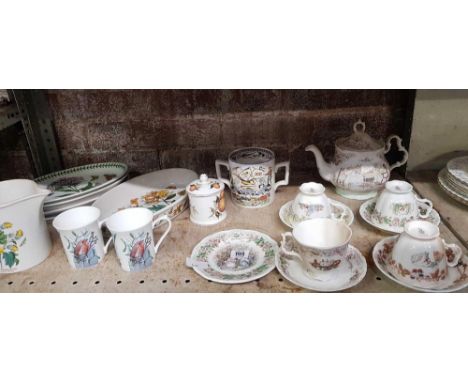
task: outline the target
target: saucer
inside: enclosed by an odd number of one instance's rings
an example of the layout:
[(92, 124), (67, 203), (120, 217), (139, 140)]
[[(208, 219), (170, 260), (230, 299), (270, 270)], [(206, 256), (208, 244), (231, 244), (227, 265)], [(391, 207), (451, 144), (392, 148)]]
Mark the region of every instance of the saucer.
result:
[(299, 261), (293, 259), (289, 259), (284, 255), (280, 251), (276, 258), (276, 267), (281, 275), (290, 282), (305, 289), (323, 292), (334, 292), (350, 288), (356, 285), (363, 280), (367, 271), (367, 264), (365, 258), (358, 249), (353, 246), (349, 245), (349, 250), (344, 262), (343, 260), (339, 267), (332, 271), (323, 272), (319, 271), (312, 273), (305, 270)]
[[(335, 200), (328, 198), (331, 206), (332, 214), (332, 218), (338, 220), (342, 220), (349, 226), (353, 223), (354, 215), (351, 209), (344, 204)], [(282, 222), (290, 228), (294, 228), (296, 224), (300, 223), (302, 221), (308, 219), (301, 219), (296, 216), (292, 210), (293, 201), (289, 201), (280, 208), (279, 215)]]
[(455, 267), (448, 267), (448, 274), (445, 280), (442, 281), (438, 287), (419, 287), (408, 283), (409, 278), (405, 278), (395, 273), (391, 264), (390, 265), (391, 256), (391, 252), (398, 236), (394, 236), (380, 240), (374, 247), (372, 255), (374, 262), (379, 270), (390, 279), (399, 284), (413, 290), (427, 292), (453, 292), (465, 288), (468, 284), (468, 256), (464, 255), (460, 260), (458, 265)]
[(272, 271), (275, 267), (275, 257), (279, 250), (278, 244), (271, 238), (265, 234), (251, 230), (234, 229), (215, 233), (206, 237), (196, 245), (192, 252), (191, 257), (186, 259), (186, 265), (194, 269), (195, 272), (206, 279), (216, 282), (226, 284), (236, 284), (249, 282), (260, 278)]
[[(377, 198), (373, 198), (365, 202), (360, 206), (359, 211), (361, 217), (370, 225), (382, 231), (389, 233), (402, 233), (404, 230), (404, 226), (392, 226), (384, 224), (374, 223), (371, 218), (372, 213), (375, 207), (376, 202)], [(440, 225), (440, 217), (436, 210), (432, 208), (432, 210), (427, 218), (417, 218), (420, 220), (427, 221), (436, 225)], [(423, 213), (427, 208), (427, 204), (418, 201), (418, 207)]]

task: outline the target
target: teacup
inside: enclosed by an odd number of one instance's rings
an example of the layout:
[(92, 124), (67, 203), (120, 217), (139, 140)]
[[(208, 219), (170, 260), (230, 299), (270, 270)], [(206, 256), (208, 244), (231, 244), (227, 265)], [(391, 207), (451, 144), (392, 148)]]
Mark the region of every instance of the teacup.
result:
[[(288, 185), (289, 181), (289, 162), (283, 162), (275, 164), (275, 156), (274, 152), (266, 148), (254, 147), (242, 148), (234, 151), (229, 154), (228, 161), (218, 160), (215, 162), (217, 177), (220, 181), (224, 183), (230, 188), (232, 200), (239, 206), (251, 208), (255, 208), (267, 206), (273, 202), (275, 191), (279, 186)], [(275, 175), (280, 167), (285, 167), (285, 179), (278, 182), (275, 179)], [(230, 172), (230, 180), (222, 177), (221, 172), (221, 166), (225, 166)]]
[[(128, 208), (115, 213), (103, 222), (112, 234), (107, 244), (108, 245), (113, 241), (116, 253), (121, 265), (122, 269), (126, 271), (137, 271), (142, 270), (151, 266), (160, 245), (171, 229), (172, 223), (166, 214), (153, 221), (153, 215), (151, 211), (145, 208)], [(169, 225), (155, 246), (153, 231), (154, 227), (164, 221)]]
[(296, 225), (292, 232), (287, 232), (282, 234), (281, 250), (285, 255), (300, 261), (304, 267), (306, 271), (313, 272), (322, 271), (326, 272), (338, 268), (348, 251), (348, 246), (352, 235), (352, 231), (344, 222), (335, 220), (328, 218), (316, 218), (318, 219), (306, 220)]
[[(397, 180), (386, 182), (385, 188), (380, 194), (376, 202), (374, 210), (371, 216), (371, 220), (376, 224), (392, 227), (399, 227), (403, 228), (407, 222), (420, 218), (427, 218), (432, 210), (433, 206), (431, 201), (427, 199), (421, 199), (416, 196), (413, 191), (413, 186), (408, 182)], [(418, 207), (418, 203), (423, 203), (427, 204), (427, 209), (422, 213)]]
[(92, 267), (98, 264), (107, 252), (108, 245), (104, 246), (101, 230), (101, 225), (98, 221), (101, 212), (98, 208), (90, 206), (85, 206), (67, 210), (55, 217), (52, 224), (59, 233), (66, 256), (71, 267), (75, 269), (79, 269)]
[(457, 244), (447, 244), (440, 236), (439, 228), (435, 225), (426, 221), (416, 220), (405, 224), (404, 231), (398, 238), (394, 245), (392, 252), (392, 257), (390, 262), (398, 275), (407, 279), (410, 284), (421, 286), (421, 285), (432, 286), (436, 285), (445, 279), (448, 273), (448, 267), (456, 267), (462, 255), (462, 250)]
[(302, 220), (317, 218), (326, 218), (331, 217), (331, 205), (325, 193), (325, 188), (322, 184), (313, 182), (303, 183), (298, 190), (300, 191), (294, 200), (292, 206), (293, 212), (297, 219)]

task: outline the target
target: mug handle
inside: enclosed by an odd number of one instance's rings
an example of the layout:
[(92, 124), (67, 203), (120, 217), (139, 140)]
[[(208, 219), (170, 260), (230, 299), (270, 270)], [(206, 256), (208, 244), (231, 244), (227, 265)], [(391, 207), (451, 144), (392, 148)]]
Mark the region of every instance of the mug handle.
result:
[(402, 140), (399, 136), (395, 135), (390, 135), (387, 140), (384, 153), (388, 153), (391, 147), (391, 142), (394, 138), (396, 140), (398, 151), (402, 151), (403, 153), (403, 158), (401, 161), (397, 161), (397, 162), (390, 166), (389, 171), (391, 172), (394, 168), (399, 167), (406, 163), (408, 159), (408, 152), (404, 146), (402, 144)]
[(454, 258), (452, 262), (447, 261), (447, 265), (450, 267), (454, 267), (458, 265), (460, 258), (461, 260), (462, 253), (462, 249), (456, 244), (449, 244), (444, 241), (446, 240), (442, 240), (445, 247), (449, 249), (451, 249), (454, 254)]
[[(108, 251), (110, 245), (113, 240), (113, 236), (111, 232), (111, 236), (105, 244), (103, 248), (104, 255), (106, 255)], [(102, 229), (103, 224), (104, 225), (106, 220), (103, 220), (98, 222), (99, 229), (103, 230)]]
[(433, 204), (430, 200), (426, 199), (423, 199), (416, 197), (416, 200), (419, 202), (426, 204), (428, 207), (426, 211), (426, 213), (420, 213), (422, 212), (418, 211), (418, 217), (423, 219), (428, 218), (433, 208)]
[(230, 167), (228, 162), (223, 160), (218, 160), (218, 158), (215, 162), (216, 172), (217, 178), (226, 185), (230, 188), (231, 188), (231, 184), (229, 180), (225, 178), (222, 177), (221, 170), (221, 166), (222, 166), (226, 167), (229, 172), (230, 168)]
[(284, 161), (286, 162), (281, 162), (277, 164), (276, 164), (274, 169), (275, 173), (276, 174), (279, 168), (284, 167), (285, 169), (285, 177), (283, 180), (276, 182), (275, 183), (274, 188), (275, 192), (277, 188), (281, 186), (284, 186), (289, 184), (289, 170), (290, 162), (288, 161)]
[(304, 262), (302, 258), (299, 254), (294, 251), (286, 249), (285, 247), (288, 240), (288, 238), (294, 239), (293, 238), (293, 236), (291, 232), (282, 233), (281, 249), (285, 255), (298, 259), (302, 264)]
[(168, 223), (168, 227), (167, 228), (158, 241), (154, 247), (155, 254), (156, 252), (157, 254), (160, 245), (165, 238), (168, 234), (171, 229), (172, 225), (171, 221), (167, 215), (162, 215), (162, 216), (153, 221), (152, 226), (153, 230), (161, 221), (164, 221)]

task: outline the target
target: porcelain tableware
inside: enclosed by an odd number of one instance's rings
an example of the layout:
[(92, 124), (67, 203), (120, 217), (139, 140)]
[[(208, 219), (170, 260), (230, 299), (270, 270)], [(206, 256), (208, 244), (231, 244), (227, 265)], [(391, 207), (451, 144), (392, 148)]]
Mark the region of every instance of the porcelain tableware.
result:
[(283, 254), (299, 261), (303, 266), (305, 270), (312, 273), (321, 272), (327, 272), (335, 270), (339, 267), (348, 251), (348, 245), (352, 235), (352, 231), (344, 222), (335, 220), (328, 218), (318, 218), (304, 221), (295, 226), (292, 232), (287, 232), (282, 234), (281, 250)]
[[(161, 244), (170, 231), (172, 224), (170, 219), (166, 215), (160, 216), (153, 221), (153, 215), (150, 210), (143, 208), (129, 208), (117, 212), (104, 221), (112, 235), (106, 246), (113, 242), (116, 254), (119, 259), (122, 269), (126, 271), (138, 271), (143, 270), (151, 266)], [(168, 226), (156, 244), (154, 244), (154, 238), (153, 229), (162, 222), (166, 222)]]
[(38, 184), (42, 185), (52, 191), (45, 201), (45, 204), (73, 199), (78, 196), (98, 190), (111, 184), (128, 175), (128, 167), (124, 163), (112, 162), (106, 162), (81, 166), (59, 171), (42, 176), (35, 179)]
[(446, 278), (448, 273), (448, 267), (456, 267), (462, 255), (462, 250), (457, 244), (447, 244), (440, 236), (439, 227), (428, 222), (416, 220), (408, 223), (404, 226), (404, 231), (398, 238), (392, 250), (392, 262), (396, 275), (401, 278), (406, 278), (408, 283), (425, 287), (433, 287)]
[(367, 271), (367, 264), (364, 257), (357, 248), (349, 244), (348, 251), (338, 269), (338, 272), (334, 273), (333, 277), (329, 277), (327, 273), (314, 273), (306, 272), (300, 263), (285, 256), (280, 251), (276, 258), (276, 266), (279, 272), (282, 276), (293, 284), (309, 290), (324, 292), (334, 292), (350, 288), (355, 286), (361, 282), (365, 276)]
[(100, 214), (100, 210), (94, 207), (89, 206), (85, 207), (79, 207), (68, 210), (55, 217), (52, 224), (59, 233), (66, 256), (70, 265), (74, 269), (80, 269), (93, 267), (100, 263), (107, 252), (108, 245), (104, 246), (104, 243), (101, 230), (101, 226), (98, 221)]
[(465, 205), (468, 205), (468, 191), (464, 193), (464, 191), (454, 187), (449, 181), (447, 177), (447, 172), (445, 168), (439, 172), (438, 177), (438, 183), (442, 190), (455, 200)]
[(189, 196), (190, 204), (190, 219), (193, 223), (201, 225), (211, 225), (216, 224), (224, 220), (227, 215), (225, 208), (225, 203), (224, 184), (216, 179), (209, 179), (206, 174), (202, 174), (199, 179), (194, 180), (187, 186), (186, 190)]
[[(424, 219), (428, 217), (433, 208), (431, 200), (418, 198), (413, 191), (413, 186), (408, 182), (397, 180), (386, 182), (384, 189), (377, 198), (374, 209), (371, 215), (371, 219), (374, 223), (388, 228), (403, 227), (408, 222), (420, 218)], [(419, 209), (417, 205), (423, 203), (427, 205), (424, 211)]]
[(223, 284), (236, 284), (249, 282), (260, 278), (272, 271), (275, 267), (275, 257), (278, 252), (278, 246), (276, 242), (267, 235), (253, 230), (233, 229), (234, 230), (223, 231), (215, 233), (206, 237), (195, 246), (192, 252), (191, 257), (186, 259), (186, 265), (192, 268), (198, 274), (206, 279)]
[(294, 214), (298, 219), (302, 220), (314, 218), (318, 218), (331, 217), (331, 205), (325, 193), (325, 187), (321, 184), (313, 182), (304, 183), (300, 186), (298, 195), (296, 197), (292, 205), (292, 209)]
[(159, 170), (133, 178), (123, 183), (102, 195), (92, 204), (101, 210), (101, 219), (104, 220), (119, 210), (131, 207), (145, 207), (152, 211), (155, 217), (163, 215), (167, 215), (171, 218), (175, 218), (188, 207), (188, 200), (186, 191), (186, 187), (192, 180), (197, 178), (197, 174), (193, 171), (187, 169), (177, 168), (169, 169)]
[[(354, 133), (348, 137), (338, 139), (335, 143), (335, 158), (334, 163), (326, 163), (321, 153), (317, 146), (313, 145), (306, 146), (306, 151), (311, 151), (315, 156), (319, 172), (322, 178), (332, 183), (336, 188), (337, 193), (347, 198), (362, 200), (368, 199), (376, 196), (378, 190), (381, 189), (390, 177), (390, 172), (395, 168), (403, 165), (408, 159), (408, 151), (403, 147), (401, 138), (396, 135), (392, 135), (387, 138), (386, 143), (380, 140), (376, 140), (370, 136), (365, 132), (366, 126), (362, 120), (358, 120), (353, 126)], [(390, 166), (384, 155), (391, 149), (392, 140), (396, 141), (398, 150), (403, 153), (403, 159)]]
[(460, 290), (468, 286), (468, 256), (463, 255), (456, 266), (447, 268), (447, 275), (444, 280), (439, 280), (439, 282), (433, 285), (428, 287), (421, 284), (412, 283), (410, 278), (400, 277), (398, 273), (395, 269), (394, 262), (392, 258), (392, 251), (399, 236), (393, 236), (381, 240), (374, 246), (372, 254), (373, 260), (379, 270), (388, 278), (401, 285), (413, 290), (425, 292), (452, 292)]
[[(331, 210), (331, 218), (337, 220), (342, 220), (349, 226), (353, 223), (354, 219), (354, 215), (352, 211), (349, 207), (342, 203), (332, 199), (328, 198)], [(301, 219), (295, 215), (292, 209), (293, 201), (289, 201), (283, 205), (280, 209), (279, 214), (281, 221), (290, 228), (294, 228), (297, 224), (303, 221), (309, 219)]]
[[(404, 230), (404, 226), (396, 224), (395, 225), (381, 224), (372, 220), (372, 214), (374, 210), (377, 199), (378, 198), (374, 198), (364, 202), (359, 209), (359, 213), (363, 220), (367, 223), (373, 227), (382, 231), (386, 233), (402, 233)], [(436, 225), (440, 225), (440, 217), (438, 213), (434, 208), (429, 213), (428, 217), (424, 219), (418, 219), (420, 220), (424, 220), (432, 223)], [(417, 202), (418, 209), (420, 210), (423, 215), (428, 208), (428, 204)]]
[(457, 181), (466, 187), (468, 187), (468, 156), (463, 156), (461, 157), (455, 158), (449, 161), (446, 166), (447, 171), (449, 176), (453, 177)]
[[(220, 160), (215, 161), (217, 178), (230, 188), (233, 202), (243, 207), (256, 208), (267, 206), (273, 202), (276, 189), (280, 186), (289, 184), (289, 162), (283, 162), (275, 164), (275, 153), (267, 148), (253, 147), (237, 149), (229, 154), (228, 161)], [(276, 173), (281, 167), (285, 167), (285, 178), (280, 181), (276, 181)], [(230, 179), (223, 178), (221, 172), (221, 166), (226, 167), (230, 173)]]
[(15, 179), (0, 182), (0, 273), (13, 273), (28, 269), (44, 261), (48, 256), (52, 247), (43, 211), (43, 202), (50, 191), (37, 185), (34, 181), (23, 179)]

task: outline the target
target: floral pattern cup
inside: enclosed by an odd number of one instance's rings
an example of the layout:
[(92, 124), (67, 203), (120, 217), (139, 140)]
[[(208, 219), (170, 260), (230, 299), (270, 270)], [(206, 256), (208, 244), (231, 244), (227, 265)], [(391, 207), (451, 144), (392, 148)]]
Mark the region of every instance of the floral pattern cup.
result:
[[(138, 207), (125, 209), (117, 212), (107, 219), (104, 224), (107, 226), (112, 235), (107, 244), (108, 245), (113, 241), (116, 253), (121, 265), (122, 269), (126, 271), (139, 271), (148, 268), (153, 264), (154, 258), (161, 244), (170, 231), (172, 225), (171, 221), (167, 215), (160, 216), (153, 221), (153, 215), (151, 211), (145, 208)], [(157, 225), (164, 221), (169, 225), (155, 246), (153, 230)]]
[(314, 273), (318, 271), (330, 271), (338, 268), (348, 252), (348, 246), (352, 235), (352, 231), (344, 222), (334, 220), (330, 218), (315, 218), (317, 219), (307, 220), (296, 225), (292, 232), (287, 232), (282, 234), (281, 250), (283, 254), (290, 258), (298, 260), (304, 267), (306, 271)]
[(303, 220), (315, 218), (326, 218), (331, 217), (331, 205), (325, 193), (325, 188), (322, 184), (313, 182), (303, 183), (299, 189), (299, 193), (294, 200), (292, 207), (293, 212), (297, 219)]
[[(376, 203), (374, 210), (371, 215), (371, 220), (376, 224), (391, 227), (403, 227), (408, 222), (420, 218), (427, 218), (432, 210), (432, 202), (427, 199), (420, 199), (414, 194), (412, 185), (408, 182), (397, 180), (386, 182), (385, 188), (378, 197)], [(418, 203), (423, 203), (427, 205), (427, 209), (423, 212), (418, 208)]]
[(456, 267), (462, 255), (462, 250), (457, 244), (447, 244), (440, 236), (439, 228), (435, 225), (426, 221), (416, 220), (406, 224), (404, 228), (404, 232), (399, 236), (393, 248), (391, 258), (389, 262), (398, 276), (405, 279), (411, 284), (417, 286), (435, 286), (444, 281), (448, 273), (448, 267)]
[(79, 207), (68, 210), (58, 215), (53, 221), (53, 225), (60, 235), (61, 241), (70, 266), (75, 269), (80, 269), (93, 267), (100, 263), (107, 252), (108, 245), (104, 246), (101, 230), (101, 225), (98, 221), (100, 216), (100, 210), (94, 207), (88, 206), (83, 207)]
[[(232, 200), (238, 205), (249, 208), (257, 208), (266, 206), (272, 203), (274, 198), (274, 193), (279, 186), (288, 185), (289, 181), (289, 162), (282, 162), (275, 165), (275, 153), (267, 148), (252, 147), (250, 148), (242, 148), (234, 151), (229, 154), (229, 161), (216, 160), (216, 171), (218, 179), (230, 188)], [(283, 166), (285, 169), (285, 177), (283, 180), (276, 182), (275, 177), (277, 170)], [(230, 180), (223, 178), (221, 174), (221, 166), (226, 167), (230, 172)]]

